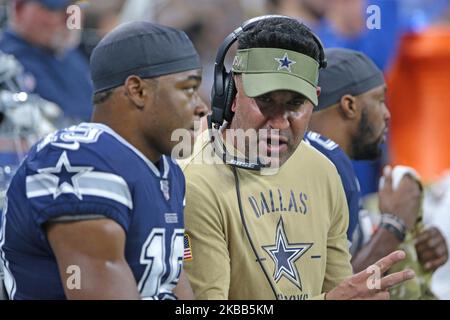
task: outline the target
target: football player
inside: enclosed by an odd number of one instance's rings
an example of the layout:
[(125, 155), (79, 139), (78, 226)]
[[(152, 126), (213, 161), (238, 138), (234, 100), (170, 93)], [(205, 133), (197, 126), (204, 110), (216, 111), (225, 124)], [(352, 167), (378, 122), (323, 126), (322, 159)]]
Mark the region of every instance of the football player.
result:
[(183, 211), (185, 187), (183, 174), (169, 155), (177, 142), (171, 140), (172, 131), (183, 128), (192, 136), (193, 121), (206, 114), (207, 109), (197, 92), (201, 79), (200, 61), (197, 52), (184, 32), (148, 22), (131, 22), (118, 27), (105, 36), (93, 52), (91, 59), (91, 74), (95, 90), (94, 101), (95, 107), (91, 123), (85, 123), (50, 134), (33, 147), (13, 178), (7, 194), (7, 202), (1, 218), (0, 253), (4, 268), (6, 289), (10, 299), (155, 299), (192, 298), (192, 292), (183, 272), (184, 228)]
[[(420, 208), (422, 195), (420, 186), (412, 176), (406, 175), (401, 181), (397, 189), (391, 187), (392, 178), (388, 168), (386, 175), (386, 182), (379, 192), (379, 207), (382, 213), (374, 227), (365, 211), (360, 211), (360, 195), (358, 182), (350, 160), (375, 160), (381, 156), (381, 144), (385, 140), (391, 116), (385, 102), (386, 86), (382, 71), (363, 53), (347, 49), (333, 48), (326, 50), (329, 66), (320, 73), (319, 84), (322, 89), (318, 107), (312, 115), (310, 126), (311, 131), (307, 133), (306, 138), (312, 145), (324, 154), (334, 163), (342, 180), (350, 213), (350, 222), (347, 235), (352, 244), (353, 257), (352, 261), (353, 269), (357, 272), (366, 268), (372, 263), (401, 245), (412, 244), (409, 257), (409, 265), (417, 264), (417, 288), (424, 288), (426, 281), (422, 279), (425, 273), (436, 269), (448, 260), (448, 252), (446, 242), (441, 232), (435, 227), (421, 229), (417, 223), (421, 221)], [(406, 295), (402, 298), (424, 298), (419, 289), (412, 295)], [(414, 231), (416, 239), (405, 237)], [(406, 292), (405, 287), (398, 291)]]

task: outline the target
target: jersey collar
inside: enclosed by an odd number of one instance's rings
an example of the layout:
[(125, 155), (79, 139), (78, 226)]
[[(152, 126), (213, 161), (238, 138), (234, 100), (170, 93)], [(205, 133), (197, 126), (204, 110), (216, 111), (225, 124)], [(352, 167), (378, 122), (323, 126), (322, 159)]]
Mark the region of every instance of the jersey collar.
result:
[(140, 158), (144, 161), (156, 177), (164, 179), (167, 179), (169, 172), (169, 164), (166, 156), (162, 154), (163, 166), (163, 172), (160, 171), (155, 164), (151, 161), (141, 152), (111, 128), (105, 124), (97, 123), (81, 123), (80, 126), (99, 129), (111, 135), (122, 144), (128, 148), (136, 154)]

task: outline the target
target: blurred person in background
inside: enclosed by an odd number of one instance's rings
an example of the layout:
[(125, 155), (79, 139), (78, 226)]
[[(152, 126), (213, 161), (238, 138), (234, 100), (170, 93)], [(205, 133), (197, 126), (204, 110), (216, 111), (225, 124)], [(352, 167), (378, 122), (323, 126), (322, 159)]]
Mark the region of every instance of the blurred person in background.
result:
[(79, 51), (75, 49), (79, 43), (80, 30), (68, 30), (66, 8), (75, 2), (68, 0), (13, 0), (10, 4), (9, 24), (0, 40), (0, 50), (15, 56), (25, 68), (25, 72), (32, 76), (33, 81), (28, 82), (28, 91), (36, 93), (44, 98), (57, 104), (65, 113), (58, 126), (68, 125), (89, 119), (92, 111), (92, 85), (89, 76), (88, 62)]
[(83, 27), (81, 36), (80, 49), (89, 60), (92, 51), (98, 43), (107, 33), (120, 24), (122, 12), (124, 5), (128, 1), (124, 0), (99, 0), (95, 1), (91, 1), (84, 11)]
[(8, 184), (16, 168), (22, 160), (30, 146), (45, 135), (55, 130), (53, 123), (62, 113), (56, 104), (50, 102), (35, 94), (27, 94), (24, 90), (27, 79), (23, 72), (23, 66), (12, 55), (6, 54), (0, 51), (0, 209), (2, 206), (4, 195)]
[[(23, 66), (11, 55), (6, 54), (0, 51), (0, 210), (3, 210), (7, 187), (20, 162), (23, 158), (31, 145), (44, 135), (56, 129), (51, 123), (61, 114), (60, 109), (54, 104), (41, 98), (37, 95), (24, 93), (26, 78), (23, 73)], [(0, 300), (6, 299), (5, 291), (3, 289), (3, 273), (2, 266), (0, 266)]]
[(268, 13), (273, 14), (279, 14), (299, 18), (312, 29), (316, 29), (321, 23), (325, 15), (328, 6), (330, 1), (324, 0), (266, 0), (266, 9)]
[(360, 210), (360, 200), (358, 183), (349, 159), (365, 159), (372, 160), (380, 157), (381, 153), (380, 145), (386, 136), (391, 117), (385, 102), (386, 84), (382, 73), (367, 56), (357, 51), (338, 48), (326, 49), (328, 67), (320, 72), (319, 85), (322, 89), (318, 107), (311, 116), (310, 129), (306, 138), (312, 145), (328, 157), (335, 165), (341, 178), (347, 198), (350, 216), (350, 221), (347, 235), (352, 244), (352, 264), (354, 272), (358, 272), (366, 268), (379, 258), (401, 246), (407, 253), (406, 265), (415, 270), (418, 277), (392, 291), (392, 297), (406, 299), (432, 298), (429, 288), (430, 274), (447, 261), (448, 253), (446, 242), (440, 230), (435, 227), (424, 228), (422, 221), (422, 187), (418, 177), (411, 169), (407, 174), (400, 176), (398, 167), (385, 171), (384, 182), (379, 191), (379, 209), (382, 215), (370, 216), (366, 210)]

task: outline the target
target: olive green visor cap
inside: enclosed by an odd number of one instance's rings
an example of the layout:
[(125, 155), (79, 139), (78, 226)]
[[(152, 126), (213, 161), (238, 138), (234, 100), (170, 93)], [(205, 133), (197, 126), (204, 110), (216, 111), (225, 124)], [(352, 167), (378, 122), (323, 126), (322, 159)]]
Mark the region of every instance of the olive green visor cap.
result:
[(232, 70), (233, 72), (242, 74), (243, 87), (246, 95), (252, 98), (277, 90), (290, 90), (301, 94), (311, 101), (315, 107), (318, 103), (316, 87), (317, 87), (319, 71), (319, 63), (312, 58), (303, 54), (293, 51), (275, 48), (252, 48), (248, 49), (238, 50), (234, 60)]

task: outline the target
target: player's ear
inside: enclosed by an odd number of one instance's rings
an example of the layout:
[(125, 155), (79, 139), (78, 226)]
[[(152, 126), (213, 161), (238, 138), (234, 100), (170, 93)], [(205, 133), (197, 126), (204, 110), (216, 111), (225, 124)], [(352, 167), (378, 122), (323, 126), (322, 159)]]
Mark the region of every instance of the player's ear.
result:
[(344, 117), (348, 119), (354, 119), (358, 117), (358, 113), (359, 113), (356, 103), (356, 98), (349, 94), (345, 94), (347, 95), (342, 96), (340, 100), (339, 107)]
[(146, 90), (145, 89), (145, 84), (144, 80), (137, 76), (132, 75), (127, 78), (124, 85), (125, 93), (125, 94), (131, 101), (134, 105), (140, 109), (144, 108), (146, 95), (148, 94)]

